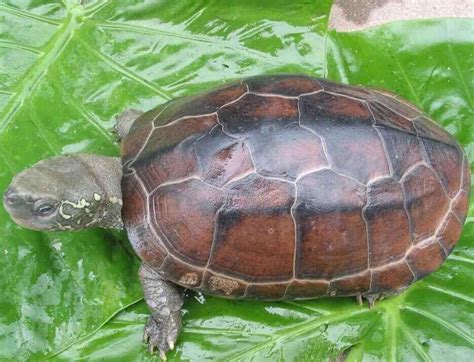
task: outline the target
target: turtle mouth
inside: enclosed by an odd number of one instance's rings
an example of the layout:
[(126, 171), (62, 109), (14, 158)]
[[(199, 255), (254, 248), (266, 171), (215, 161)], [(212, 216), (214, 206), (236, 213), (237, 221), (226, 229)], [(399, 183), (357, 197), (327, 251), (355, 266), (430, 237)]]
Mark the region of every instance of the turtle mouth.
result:
[(24, 215), (20, 214), (14, 210), (9, 210), (8, 207), (5, 207), (11, 218), (14, 223), (26, 229), (38, 231), (45, 231), (47, 228), (46, 229), (44, 225), (34, 225), (36, 224), (34, 219), (30, 218), (25, 218)]
[(3, 202), (4, 206), (7, 210), (8, 211), (12, 209), (15, 205), (19, 204), (20, 200), (20, 198), (16, 190), (11, 186), (6, 190), (6, 191), (3, 196)]
[(28, 205), (15, 189), (11, 185), (4, 194), (3, 197), (3, 205), (5, 209), (8, 213), (13, 221), (17, 224), (25, 228), (35, 230), (40, 230), (32, 224), (29, 218), (25, 218), (25, 215), (28, 215)]
[(24, 228), (32, 230), (41, 231), (42, 229), (36, 227), (30, 223), (26, 220), (12, 214), (10, 214), (11, 217), (14, 222), (18, 225)]

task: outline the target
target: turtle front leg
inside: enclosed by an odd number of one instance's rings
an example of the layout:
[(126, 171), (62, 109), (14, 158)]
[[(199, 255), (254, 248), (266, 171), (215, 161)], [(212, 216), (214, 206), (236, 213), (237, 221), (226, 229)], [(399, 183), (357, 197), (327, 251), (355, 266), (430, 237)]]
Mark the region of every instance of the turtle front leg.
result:
[(181, 330), (181, 310), (183, 303), (183, 294), (182, 289), (170, 282), (165, 280), (155, 271), (149, 266), (142, 264), (139, 273), (144, 292), (145, 300), (148, 306), (151, 311), (151, 315), (145, 327), (144, 334), (144, 340), (148, 345), (148, 349), (152, 354), (155, 348), (159, 349), (160, 357), (166, 361), (166, 351), (174, 349), (175, 344)]
[(116, 123), (114, 127), (114, 131), (118, 137), (118, 141), (120, 141), (126, 137), (134, 121), (144, 113), (142, 111), (134, 109), (127, 109), (117, 116)]

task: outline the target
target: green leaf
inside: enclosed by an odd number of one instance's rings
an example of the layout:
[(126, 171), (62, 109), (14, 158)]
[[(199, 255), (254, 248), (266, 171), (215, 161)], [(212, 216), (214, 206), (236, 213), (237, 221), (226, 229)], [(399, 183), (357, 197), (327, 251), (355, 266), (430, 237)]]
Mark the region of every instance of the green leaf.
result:
[[(400, 22), (356, 33), (327, 32), (327, 19), (331, 1), (244, 1), (232, 2), (188, 1), (119, 1), (62, 2), (36, 1), (4, 1), (0, 6), (0, 69), (0, 191), (6, 188), (14, 174), (42, 158), (64, 153), (83, 152), (117, 155), (119, 150), (110, 133), (116, 115), (126, 108), (149, 109), (172, 98), (197, 92), (232, 79), (264, 73), (298, 72), (354, 84), (361, 84), (389, 89), (412, 101), (451, 132), (464, 145), (472, 166), (474, 162), (474, 111), (473, 107), (474, 73), (473, 19)], [(269, 360), (325, 360), (344, 357), (348, 361), (373, 360), (469, 360), (474, 351), (472, 328), (474, 324), (474, 212), (472, 204), (460, 243), (440, 270), (412, 286), (404, 294), (379, 302), (373, 310), (357, 306), (351, 298), (277, 303), (233, 301), (190, 295), (186, 301), (185, 327), (175, 351), (169, 354), (170, 359)], [(34, 359), (151, 360), (140, 340), (147, 314), (136, 272), (139, 262), (128, 244), (125, 234), (99, 230), (73, 233), (41, 233), (24, 230), (14, 224), (0, 206), (0, 290), (0, 360)]]

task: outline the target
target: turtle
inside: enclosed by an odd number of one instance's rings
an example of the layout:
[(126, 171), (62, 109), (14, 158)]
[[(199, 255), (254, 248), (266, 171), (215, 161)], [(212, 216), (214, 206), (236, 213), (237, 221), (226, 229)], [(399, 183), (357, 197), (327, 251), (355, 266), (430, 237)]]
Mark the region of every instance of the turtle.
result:
[(407, 101), (387, 91), (343, 84), (302, 75), (268, 75), (246, 78), (197, 95), (176, 99), (147, 112), (129, 110), (118, 117), (117, 131), (121, 141), (121, 158), (87, 154), (60, 155), (41, 161), (16, 175), (4, 196), (4, 206), (17, 224), (35, 230), (75, 230), (94, 227), (126, 229), (130, 241), (141, 262), (139, 276), (151, 315), (145, 327), (144, 338), (151, 352), (158, 348), (163, 359), (174, 347), (180, 331), (184, 289), (188, 289), (224, 298), (274, 300), (355, 296), (360, 303), (364, 297), (372, 306), (376, 299), (400, 293), (413, 283), (439, 268), (459, 239), (468, 208), (470, 184), (470, 167), (462, 147), (450, 134)]

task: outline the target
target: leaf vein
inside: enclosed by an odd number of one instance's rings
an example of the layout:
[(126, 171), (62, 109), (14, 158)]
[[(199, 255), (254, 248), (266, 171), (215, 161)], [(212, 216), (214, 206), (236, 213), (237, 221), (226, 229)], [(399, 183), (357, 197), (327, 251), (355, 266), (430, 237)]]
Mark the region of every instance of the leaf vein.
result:
[(464, 257), (453, 254), (452, 253), (449, 257), (449, 259), (463, 262), (471, 264), (474, 264), (474, 260)]
[(123, 75), (128, 78), (135, 81), (140, 84), (153, 91), (160, 96), (166, 100), (171, 100), (172, 96), (167, 92), (161, 89), (155, 84), (143, 78), (139, 75), (117, 62), (109, 56), (89, 46), (88, 44), (81, 40), (81, 44), (94, 56), (106, 64), (112, 69)]
[(422, 103), (412, 83), (409, 79), (398, 58), (393, 52), (392, 56), (395, 61), (396, 64), (408, 86), (415, 100), (416, 100), (417, 106), (421, 107)]
[(456, 298), (461, 299), (470, 303), (474, 303), (474, 299), (467, 297), (469, 296), (463, 295), (454, 291), (443, 288), (440, 288), (436, 286), (432, 285), (427, 285), (427, 288), (444, 294), (449, 295)]
[(87, 112), (82, 105), (76, 101), (71, 97), (66, 97), (67, 101), (77, 110), (90, 125), (96, 129), (109, 141), (113, 144), (115, 144), (114, 139), (110, 133), (99, 124), (94, 118), (94, 117)]
[(450, 56), (453, 60), (453, 63), (459, 76), (461, 83), (466, 95), (470, 109), (472, 110), (473, 108), (473, 104), (471, 94), (468, 88), (463, 75), (462, 74), (460, 66), (458, 61), (454, 54), (451, 43), (447, 41), (447, 44)]
[(414, 347), (417, 352), (420, 356), (425, 361), (431, 362), (432, 360), (428, 354), (424, 351), (420, 344), (409, 330), (405, 324), (403, 323), (405, 322), (400, 321), (399, 326), (399, 327), (405, 335), (409, 341)]
[(278, 61), (278, 59), (265, 53), (256, 50), (241, 46), (240, 44), (232, 43), (214, 38), (207, 38), (204, 36), (199, 36), (191, 34), (181, 34), (168, 31), (161, 29), (120, 23), (104, 22), (100, 22), (96, 25), (102, 28), (114, 30), (128, 31), (151, 35), (160, 35), (178, 39), (208, 44), (225, 49), (229, 49), (233, 51), (238, 51), (245, 54), (250, 54), (271, 65), (286, 65), (286, 63)]
[(412, 306), (402, 306), (402, 308), (411, 311), (424, 317), (442, 326), (456, 334), (458, 336), (471, 344), (474, 344), (474, 339), (469, 336), (469, 335), (452, 324), (441, 318), (432, 314), (432, 313), (422, 310)]
[(23, 9), (19, 9), (5, 4), (0, 4), (0, 9), (4, 10), (4, 11), (17, 16), (34, 20), (52, 25), (58, 26), (61, 25), (61, 22), (42, 16), (35, 14), (34, 14)]
[(44, 53), (36, 48), (29, 46), (20, 44), (10, 41), (4, 40), (0, 40), (0, 47), (5, 48), (20, 50), (24, 50), (38, 55), (42, 55)]

